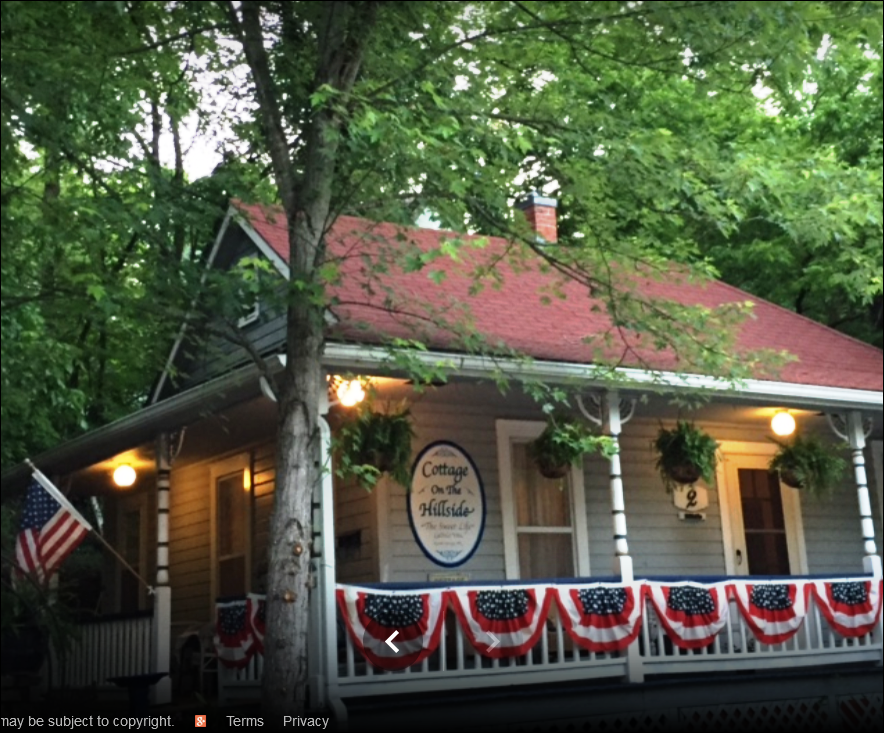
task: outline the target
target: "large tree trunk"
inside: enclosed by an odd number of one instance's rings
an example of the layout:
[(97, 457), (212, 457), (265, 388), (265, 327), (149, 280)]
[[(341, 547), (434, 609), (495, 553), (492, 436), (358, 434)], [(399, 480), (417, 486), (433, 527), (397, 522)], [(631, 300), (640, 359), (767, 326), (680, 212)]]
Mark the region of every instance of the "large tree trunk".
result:
[[(322, 390), (327, 389), (321, 366), (324, 337), (324, 308), (315, 274), (324, 254), (324, 237), (329, 225), (340, 130), (345, 123), (331, 107), (317, 109), (306, 122), (302, 131), (305, 143), (298, 166), (290, 159), (276, 83), (263, 44), (260, 2), (242, 2), (241, 17), (233, 3), (228, 3), (229, 18), (238, 30), (255, 84), (263, 128), (279, 193), (287, 218), (290, 251), (287, 317), (287, 365), (278, 398), (279, 411), (275, 497), (270, 536), (263, 694), (265, 713), (274, 718), (303, 712), (306, 704), (307, 662), (307, 634), (320, 632), (309, 628), (310, 563), (312, 552), (312, 494), (320, 479), (318, 414)], [(325, 2), (323, 6), (318, 31), (316, 90), (327, 85), (345, 94), (352, 89), (364, 55), (365, 42), (375, 17), (375, 2)]]

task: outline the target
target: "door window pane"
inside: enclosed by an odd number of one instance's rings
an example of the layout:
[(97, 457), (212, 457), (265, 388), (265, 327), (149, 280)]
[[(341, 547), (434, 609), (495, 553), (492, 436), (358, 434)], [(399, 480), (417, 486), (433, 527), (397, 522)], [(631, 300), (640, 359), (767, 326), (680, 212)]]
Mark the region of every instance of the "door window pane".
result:
[(790, 569), (785, 522), (780, 485), (777, 475), (764, 469), (749, 469), (739, 468), (738, 472), (749, 572), (754, 575), (790, 575)]
[(517, 443), (512, 446), (514, 492), (516, 504), (517, 525), (521, 527), (571, 527), (570, 475), (562, 479), (547, 479), (540, 474), (530, 453), (529, 443)]

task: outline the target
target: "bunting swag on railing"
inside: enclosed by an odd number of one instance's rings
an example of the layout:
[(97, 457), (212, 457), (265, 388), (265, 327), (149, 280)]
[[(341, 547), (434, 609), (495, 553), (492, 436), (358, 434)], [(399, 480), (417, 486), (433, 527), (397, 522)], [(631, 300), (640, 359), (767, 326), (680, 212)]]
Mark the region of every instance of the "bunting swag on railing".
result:
[(246, 667), (254, 652), (254, 636), (249, 623), (248, 604), (246, 598), (216, 603), (216, 632), (214, 638), (214, 643), (218, 659), (225, 666), (231, 668), (241, 668)]
[(456, 588), (449, 591), (453, 606), (465, 634), (475, 649), (483, 656), (497, 659), (524, 655), (535, 645), (544, 631), (552, 596), (547, 585), (519, 587)]
[(247, 598), (249, 623), (253, 634), (254, 640), (255, 653), (260, 654), (264, 654), (265, 616), (265, 596), (256, 594), (248, 594)]
[(691, 582), (681, 582), (669, 584), (648, 581), (645, 586), (645, 592), (652, 602), (661, 623), (676, 646), (686, 649), (694, 649), (708, 646), (725, 625), (728, 617), (727, 583), (702, 584)]
[(444, 622), (447, 593), (443, 588), (420, 591), (387, 591), (339, 585), (336, 592), (339, 607), (354, 645), (371, 664), (386, 670), (403, 669), (419, 662), (434, 652), (439, 643)]
[(623, 650), (633, 642), (640, 632), (642, 617), (642, 583), (596, 583), (580, 585), (560, 585), (552, 587), (562, 616), (563, 626), (575, 644), (594, 652), (609, 652)]
[(807, 614), (809, 596), (812, 586), (808, 581), (798, 580), (794, 582), (772, 581), (762, 581), (742, 583), (732, 583), (730, 588), (744, 619), (757, 639), (764, 644), (780, 644), (791, 638), (800, 628)]
[(859, 580), (814, 581), (814, 595), (821, 611), (834, 630), (845, 637), (861, 637), (871, 632), (877, 624), (882, 608), (882, 579)]

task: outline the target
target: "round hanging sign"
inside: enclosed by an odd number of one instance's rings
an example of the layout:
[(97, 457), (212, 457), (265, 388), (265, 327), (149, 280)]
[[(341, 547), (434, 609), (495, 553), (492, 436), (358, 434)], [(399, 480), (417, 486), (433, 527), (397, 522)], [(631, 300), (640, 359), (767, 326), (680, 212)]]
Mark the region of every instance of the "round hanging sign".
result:
[(483, 485), (478, 471), (470, 456), (457, 445), (447, 441), (437, 441), (424, 448), (415, 461), (411, 475), (410, 490), (407, 497), (409, 521), (416, 541), (426, 556), (438, 565), (452, 567), (465, 563), (474, 553), (480, 543), (485, 524), (486, 506)]

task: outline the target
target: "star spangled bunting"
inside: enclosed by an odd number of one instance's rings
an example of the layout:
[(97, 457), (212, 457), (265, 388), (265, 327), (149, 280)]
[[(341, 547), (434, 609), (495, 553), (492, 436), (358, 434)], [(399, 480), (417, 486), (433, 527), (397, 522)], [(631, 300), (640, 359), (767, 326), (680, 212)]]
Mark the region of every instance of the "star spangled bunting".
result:
[(255, 653), (260, 654), (264, 654), (264, 640), (266, 624), (266, 599), (264, 595), (250, 593), (247, 597), (247, 604), (249, 624), (254, 640)]
[(642, 583), (596, 583), (577, 585), (558, 585), (553, 588), (562, 617), (563, 626), (576, 645), (595, 652), (609, 652), (625, 649), (636, 639), (641, 629), (642, 615)]
[(687, 581), (669, 584), (655, 582), (646, 582), (645, 592), (652, 602), (660, 621), (673, 643), (680, 648), (689, 649), (701, 648), (709, 645), (726, 624), (728, 616), (727, 583), (701, 584)]
[(219, 661), (228, 668), (242, 668), (247, 666), (255, 651), (255, 641), (249, 622), (247, 600), (240, 598), (232, 601), (216, 603), (216, 629), (214, 637), (214, 645)]
[(731, 592), (747, 624), (757, 639), (765, 644), (780, 644), (791, 638), (800, 628), (806, 616), (811, 585), (805, 581), (798, 580), (793, 582), (772, 581), (736, 582), (730, 585)]
[(91, 529), (90, 525), (73, 507), (55, 486), (44, 477), (35, 473), (29, 486), (22, 514), (19, 533), (16, 540), (16, 562), (18, 574), (32, 574), (41, 583), (45, 583), (80, 543)]
[(834, 630), (845, 637), (861, 637), (871, 632), (877, 624), (882, 608), (882, 579), (860, 580), (846, 580), (813, 581), (814, 595), (821, 611)]
[[(445, 589), (435, 589), (415, 591), (389, 591), (338, 585), (336, 592), (339, 607), (354, 645), (370, 664), (385, 670), (400, 670), (420, 662), (435, 651), (440, 641), (443, 628), (447, 597)], [(385, 642), (394, 632), (398, 632), (393, 642), (397, 652)]]
[[(537, 642), (544, 631), (552, 596), (547, 585), (521, 587), (505, 586), (492, 586), (484, 588), (455, 588), (449, 591), (453, 606), (464, 633), (477, 651), (485, 657), (498, 658), (521, 656), (527, 653)], [(489, 632), (499, 641), (496, 645)]]

